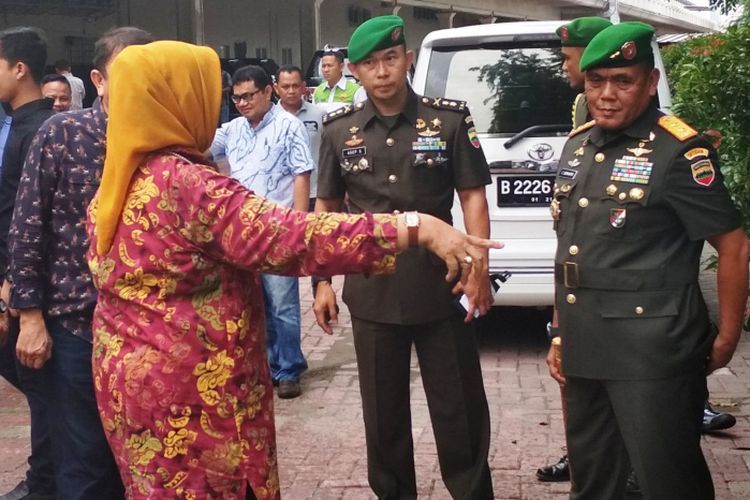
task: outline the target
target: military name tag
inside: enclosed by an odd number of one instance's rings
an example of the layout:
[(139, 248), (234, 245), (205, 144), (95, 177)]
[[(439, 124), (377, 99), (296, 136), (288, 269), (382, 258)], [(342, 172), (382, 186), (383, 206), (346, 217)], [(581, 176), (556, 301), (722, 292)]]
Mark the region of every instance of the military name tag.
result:
[(615, 181), (642, 184), (648, 184), (652, 173), (653, 163), (649, 162), (646, 158), (630, 156), (623, 156), (622, 158), (616, 159), (611, 173), (610, 180)]
[(363, 156), (367, 155), (367, 150), (366, 145), (362, 147), (350, 148), (343, 149), (342, 154), (343, 158), (351, 158)]
[(615, 228), (621, 228), (625, 225), (626, 217), (627, 212), (625, 208), (614, 208), (616, 209), (611, 209), (610, 214), (610, 225)]
[(573, 180), (576, 178), (578, 171), (570, 169), (565, 168), (561, 168), (558, 174), (558, 176), (562, 179)]

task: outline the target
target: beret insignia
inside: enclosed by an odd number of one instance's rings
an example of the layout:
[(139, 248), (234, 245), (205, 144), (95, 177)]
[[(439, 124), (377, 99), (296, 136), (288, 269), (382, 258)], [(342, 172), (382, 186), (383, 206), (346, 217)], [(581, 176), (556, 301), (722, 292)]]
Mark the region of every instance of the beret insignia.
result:
[(568, 28), (564, 26), (565, 27), (560, 28), (559, 35), (561, 39), (561, 40), (566, 41), (569, 39), (569, 33)]
[(624, 59), (629, 60), (634, 59), (637, 54), (637, 47), (634, 41), (628, 41), (623, 44), (621, 48), (621, 52)]

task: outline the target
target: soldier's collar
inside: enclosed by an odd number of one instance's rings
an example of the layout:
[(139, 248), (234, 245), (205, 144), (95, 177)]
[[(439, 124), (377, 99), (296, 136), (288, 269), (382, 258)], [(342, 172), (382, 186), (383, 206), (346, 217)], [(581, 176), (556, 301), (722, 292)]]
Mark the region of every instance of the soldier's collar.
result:
[(650, 105), (634, 122), (624, 129), (617, 131), (606, 131), (596, 126), (592, 130), (590, 136), (590, 141), (595, 145), (600, 147), (622, 135), (637, 139), (649, 138), (660, 112), (655, 105)]
[[(407, 121), (407, 122), (412, 124), (416, 122), (417, 118), (417, 107), (419, 100), (419, 96), (408, 86), (408, 92), (406, 104), (400, 113)], [(378, 112), (370, 100), (364, 101), (364, 107), (360, 113), (358, 113), (360, 120), (360, 128), (363, 128), (369, 124), (372, 120), (378, 116)]]

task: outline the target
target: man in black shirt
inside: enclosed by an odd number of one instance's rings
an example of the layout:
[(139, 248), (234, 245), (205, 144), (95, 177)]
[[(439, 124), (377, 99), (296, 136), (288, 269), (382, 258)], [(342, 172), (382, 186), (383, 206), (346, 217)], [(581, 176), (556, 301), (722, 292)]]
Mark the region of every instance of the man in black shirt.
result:
[[(35, 133), (46, 119), (53, 115), (52, 101), (43, 98), (40, 87), (47, 56), (46, 42), (43, 34), (35, 28), (19, 27), (0, 31), (0, 100), (9, 104), (12, 111), (12, 125), (2, 158), (2, 174), (0, 178), (0, 272), (3, 279), (2, 296), (0, 303), (0, 341), (3, 350), (10, 350), (10, 354), (15, 352), (19, 326), (17, 318), (9, 317), (7, 303), (10, 284), (8, 272), (8, 234), (22, 168), (28, 150)], [(35, 499), (55, 499), (55, 492), (49, 435), (47, 425), (47, 411), (43, 393), (43, 372), (31, 369), (14, 362), (19, 384), (29, 404), (31, 417), (31, 453), (26, 480), (21, 482), (11, 493), (0, 496), (0, 500)], [(49, 345), (39, 346), (49, 352)], [(12, 368), (5, 366), (4, 371)]]

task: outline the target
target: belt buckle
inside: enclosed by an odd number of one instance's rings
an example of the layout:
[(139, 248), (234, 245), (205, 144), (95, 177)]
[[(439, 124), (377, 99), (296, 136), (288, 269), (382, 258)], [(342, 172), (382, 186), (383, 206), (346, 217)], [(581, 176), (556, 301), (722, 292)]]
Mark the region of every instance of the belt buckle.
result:
[(578, 264), (575, 262), (567, 261), (563, 263), (563, 280), (565, 288), (573, 289), (577, 289), (579, 285), (579, 281)]

